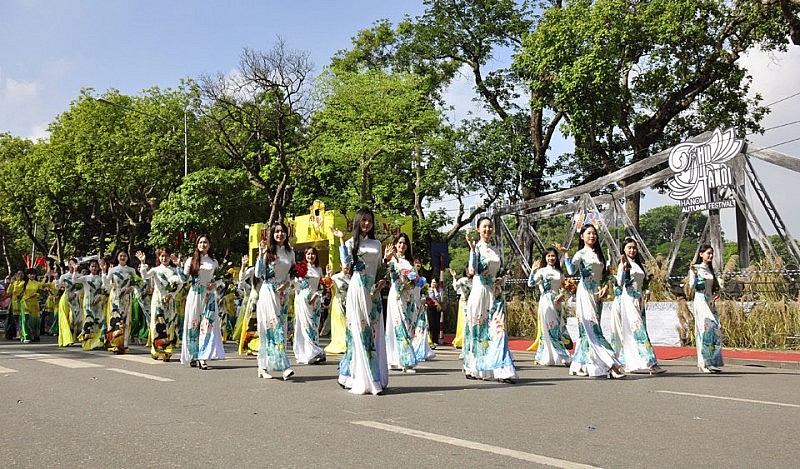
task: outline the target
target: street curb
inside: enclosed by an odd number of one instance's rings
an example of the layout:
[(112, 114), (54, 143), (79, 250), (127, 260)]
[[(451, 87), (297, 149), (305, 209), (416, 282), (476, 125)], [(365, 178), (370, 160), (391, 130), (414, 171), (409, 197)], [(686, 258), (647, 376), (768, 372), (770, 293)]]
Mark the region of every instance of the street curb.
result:
[[(800, 371), (800, 362), (773, 360), (764, 360), (744, 358), (729, 358), (725, 357), (723, 352), (723, 361), (725, 365), (759, 367), (759, 368), (782, 369), (793, 371)], [(695, 356), (686, 356), (672, 359), (659, 359), (659, 363), (683, 363), (696, 365), (697, 361)]]

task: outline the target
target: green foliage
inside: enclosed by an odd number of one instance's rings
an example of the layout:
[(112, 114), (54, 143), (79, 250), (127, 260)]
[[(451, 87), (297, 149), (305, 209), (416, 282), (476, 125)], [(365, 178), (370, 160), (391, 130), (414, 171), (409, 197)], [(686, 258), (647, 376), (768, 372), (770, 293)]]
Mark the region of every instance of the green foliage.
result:
[[(641, 216), (639, 228), (639, 232), (648, 248), (654, 256), (658, 254), (668, 257), (672, 248), (675, 231), (681, 212), (681, 207), (677, 205), (665, 205), (667, 206), (656, 207), (651, 209)], [(693, 259), (694, 254), (697, 248), (700, 236), (706, 223), (707, 216), (700, 212), (694, 212), (689, 215), (689, 219), (685, 233), (673, 267), (672, 274), (681, 275), (685, 273)]]
[[(761, 97), (748, 95), (751, 78), (738, 62), (739, 56), (755, 46), (770, 51), (783, 47), (787, 40), (778, 33), (784, 28), (776, 15), (761, 8), (753, 8), (751, 2), (711, 2), (704, 0), (657, 0), (645, 2), (624, 0), (574, 0), (565, 2), (563, 7), (548, 8), (515, 57), (513, 69), (526, 80), (532, 92), (554, 109), (564, 112), (568, 116), (561, 130), (574, 139), (576, 150), (564, 159), (565, 165), (572, 165), (572, 181), (579, 182), (616, 170), (629, 162), (638, 161), (687, 137), (721, 126), (736, 126), (742, 135), (760, 130), (759, 123), (766, 110), (758, 105)], [(639, 194), (628, 195), (627, 211), (634, 223), (639, 224)], [(637, 175), (620, 182), (624, 185), (637, 181), (643, 176)]]
[[(417, 166), (422, 164), (419, 154), (427, 139), (438, 128), (440, 116), (426, 97), (420, 76), (404, 73), (391, 74), (381, 70), (366, 69), (359, 72), (326, 73), (320, 82), (318, 99), (325, 107), (314, 115), (314, 126), (317, 137), (311, 150), (306, 173), (313, 180), (324, 181), (324, 197), (330, 205), (345, 210), (369, 205), (379, 210), (406, 214), (413, 212), (413, 200), (408, 196), (415, 191)], [(300, 195), (302, 205), (319, 194)], [(309, 182), (307, 188), (317, 187)]]
[(268, 216), (263, 194), (248, 183), (246, 171), (236, 169), (228, 170), (216, 168), (208, 168), (191, 173), (183, 182), (160, 206), (154, 214), (148, 244), (155, 248), (166, 244), (186, 254), (192, 253), (192, 243), (183, 242), (183, 233), (208, 234), (217, 253), (226, 252), (232, 250), (239, 253), (247, 252), (247, 236), (245, 225), (263, 220)]

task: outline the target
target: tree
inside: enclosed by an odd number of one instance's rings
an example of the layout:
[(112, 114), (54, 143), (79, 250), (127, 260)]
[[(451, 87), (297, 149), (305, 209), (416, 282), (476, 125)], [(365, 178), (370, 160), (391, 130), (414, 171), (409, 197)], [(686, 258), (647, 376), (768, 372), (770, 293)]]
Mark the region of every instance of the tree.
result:
[(238, 70), (232, 75), (203, 76), (200, 80), (200, 87), (204, 102), (204, 116), (207, 120), (209, 130), (226, 156), (246, 172), (250, 183), (270, 199), (269, 223), (284, 218), (295, 187), (293, 177), (298, 165), (298, 159), (312, 139), (308, 131), (308, 124), (313, 108), (308, 80), (313, 67), (306, 52), (289, 50), (284, 41), (279, 39), (271, 50), (264, 52), (244, 48)]
[(780, 10), (780, 12), (787, 25), (789, 30), (788, 33), (794, 45), (800, 45), (800, 0), (756, 0), (756, 2), (767, 7), (774, 7)]
[[(463, 122), (461, 127), (453, 131), (453, 138), (443, 140), (450, 143), (451, 149), (439, 149), (440, 158), (436, 159), (434, 176), (450, 182), (444, 192), (458, 200), (457, 222), (446, 234), (446, 241), (453, 239), (465, 225), (479, 213), (497, 202), (502, 196), (515, 193), (519, 183), (518, 173), (514, 169), (519, 155), (524, 154), (527, 147), (513, 127), (513, 121), (493, 120), (489, 121), (478, 118)], [(467, 214), (464, 199), (467, 194), (481, 193), (482, 200), (478, 208), (472, 213)]]
[[(673, 247), (675, 230), (681, 211), (681, 207), (677, 205), (667, 205), (653, 208), (642, 215), (640, 222), (639, 232), (645, 244), (654, 255), (661, 254), (668, 257)], [(683, 273), (688, 267), (691, 262), (708, 218), (701, 212), (691, 212), (689, 217), (686, 229), (672, 270)]]
[[(517, 2), (513, 0), (428, 0), (426, 12), (412, 24), (413, 46), (419, 55), (465, 68), (472, 75), (477, 95), (489, 111), (506, 124), (503, 128), (514, 133), (508, 138), (525, 141), (527, 149), (518, 145), (512, 160), (515, 173), (513, 178), (518, 184), (520, 201), (530, 200), (544, 193), (549, 187), (545, 175), (549, 165), (547, 152), (562, 116), (560, 109), (551, 111), (547, 100), (532, 87), (525, 100), (521, 99), (521, 82), (515, 71), (505, 68), (488, 71), (487, 67), (498, 51), (518, 50), (533, 24), (533, 10), (529, 1)], [(533, 242), (529, 235), (526, 219), (521, 218), (517, 234), (527, 258), (531, 256)], [(456, 220), (457, 229), (471, 222), (471, 217)], [(513, 199), (516, 194), (503, 194)], [(523, 101), (527, 107), (520, 106)], [(524, 121), (526, 126), (518, 125)]]
[[(68, 237), (64, 244), (71, 242), (74, 251), (98, 250), (102, 253), (106, 247), (131, 250), (150, 232), (150, 221), (160, 202), (182, 181), (184, 153), (182, 125), (171, 125), (184, 122), (184, 111), (191, 102), (190, 84), (184, 84), (183, 89), (163, 91), (157, 88), (146, 90), (141, 97), (121, 95), (114, 89), (104, 93), (101, 101), (92, 97), (89, 90), (84, 90), (80, 97), (50, 125), (50, 141), (46, 149), (48, 164), (45, 178), (48, 184), (45, 192), (55, 207), (56, 216), (49, 221), (55, 235)], [(192, 138), (193, 154), (205, 145), (201, 140)]]
[(20, 249), (22, 240), (32, 239), (40, 252), (47, 252), (46, 245), (40, 236), (33, 235), (38, 221), (36, 210), (36, 188), (31, 185), (36, 182), (34, 173), (36, 166), (34, 151), (35, 144), (29, 140), (14, 137), (7, 133), (0, 133), (0, 172), (3, 176), (0, 180), (0, 244), (7, 272), (10, 273), (20, 265), (19, 256), (26, 251)]
[[(335, 68), (353, 71), (360, 67), (396, 71), (408, 71), (424, 77), (430, 102), (439, 104), (441, 93), (461, 69), (466, 69), (474, 78), (478, 100), (482, 100), (498, 122), (491, 123), (493, 142), (499, 141), (499, 132), (505, 132), (504, 139), (511, 141), (514, 152), (505, 158), (512, 171), (505, 171), (507, 166), (499, 167), (510, 183), (491, 186), (468, 180), (464, 167), (465, 163), (473, 165), (485, 174), (487, 168), (496, 169), (489, 157), (484, 161), (482, 153), (460, 154), (462, 148), (475, 145), (476, 141), (432, 143), (426, 150), (431, 154), (425, 173), (443, 179), (445, 183), (438, 192), (439, 196), (456, 198), (460, 205), (454, 221), (456, 226), (445, 235), (449, 240), (464, 226), (470, 223), (476, 215), (501, 198), (532, 197), (548, 186), (543, 176), (547, 161), (545, 154), (559, 118), (548, 119), (540, 100), (530, 99), (535, 108), (530, 111), (519, 107), (518, 82), (513, 73), (506, 69), (487, 71), (487, 67), (497, 51), (517, 47), (532, 23), (528, 2), (515, 2), (511, 0), (480, 0), (460, 1), (425, 1), (428, 8), (421, 17), (403, 20), (394, 30), (387, 21), (378, 22), (373, 28), (361, 31), (353, 40), (354, 47), (348, 51), (340, 51), (332, 62)], [(460, 124), (461, 129), (440, 132), (444, 138), (479, 137), (480, 133), (475, 131), (476, 119), (468, 119)], [(470, 212), (464, 204), (464, 190), (481, 190), (484, 195), (476, 210)], [(430, 225), (418, 208), (417, 215), (421, 226)], [(508, 192), (495, 191), (510, 188)]]
[(248, 182), (247, 173), (241, 169), (224, 169), (212, 167), (190, 173), (176, 190), (170, 193), (169, 197), (161, 203), (153, 218), (148, 244), (154, 248), (165, 245), (191, 255), (194, 238), (202, 233), (209, 236), (217, 253), (240, 252), (247, 252), (247, 236), (244, 225), (267, 219), (268, 211), (262, 200), (260, 191)]
[(370, 205), (380, 210), (406, 214), (413, 213), (422, 202), (409, 199), (408, 195), (413, 192), (422, 197), (415, 189), (419, 181), (418, 172), (426, 162), (422, 149), (440, 123), (439, 113), (430, 104), (421, 85), (422, 78), (413, 74), (388, 72), (367, 69), (360, 72), (327, 72), (320, 81), (319, 98), (323, 108), (314, 115), (314, 125), (317, 138), (311, 153), (316, 164), (308, 168), (313, 179), (325, 182), (326, 196), (342, 209), (351, 209)]
[[(525, 38), (521, 52), (516, 55), (513, 68), (528, 81), (530, 89), (566, 115), (565, 131), (574, 138), (576, 150), (567, 163), (579, 169), (574, 179), (585, 181), (648, 157), (651, 153), (668, 147), (689, 136), (720, 126), (736, 126), (741, 134), (761, 130), (758, 124), (766, 110), (757, 106), (760, 97), (748, 98), (750, 78), (738, 62), (741, 54), (754, 47), (770, 50), (782, 48), (785, 43), (777, 13), (746, 2), (711, 2), (703, 0), (659, 0), (646, 2), (622, 0), (575, 0), (546, 10), (535, 30)], [(627, 195), (626, 210), (635, 225), (639, 224), (639, 192)], [(622, 186), (638, 181), (638, 175), (619, 182)]]

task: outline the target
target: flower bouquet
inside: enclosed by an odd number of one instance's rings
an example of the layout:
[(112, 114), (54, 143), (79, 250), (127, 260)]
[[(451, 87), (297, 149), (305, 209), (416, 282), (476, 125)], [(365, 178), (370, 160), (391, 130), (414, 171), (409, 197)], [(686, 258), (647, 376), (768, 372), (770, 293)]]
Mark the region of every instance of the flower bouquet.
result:
[(564, 281), (561, 288), (560, 293), (571, 296), (576, 292), (577, 287), (574, 278), (567, 277)]
[(308, 272), (308, 268), (305, 262), (300, 262), (302, 263), (297, 263), (293, 264), (289, 271), (290, 277), (297, 279), (301, 279), (305, 278)]
[(421, 276), (414, 270), (407, 269), (403, 269), (399, 272), (403, 278), (404, 289), (411, 289), (415, 287), (419, 287), (420, 288), (424, 287), (427, 282), (426, 277)]

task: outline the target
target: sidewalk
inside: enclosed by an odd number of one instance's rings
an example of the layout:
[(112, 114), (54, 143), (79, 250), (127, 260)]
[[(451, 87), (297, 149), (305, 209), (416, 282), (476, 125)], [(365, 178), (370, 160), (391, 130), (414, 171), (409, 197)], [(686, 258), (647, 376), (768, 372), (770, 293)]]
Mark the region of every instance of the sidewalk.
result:
[[(733, 365), (755, 366), (796, 370), (800, 370), (800, 351), (779, 351), (723, 348), (723, 355), (724, 363)], [(664, 346), (654, 346), (656, 357), (661, 361), (682, 359), (693, 362), (696, 355), (696, 347)], [(509, 338), (509, 348), (515, 352), (525, 351), (533, 344), (534, 340), (522, 338)], [(451, 345), (453, 336), (444, 336), (445, 345)]]

